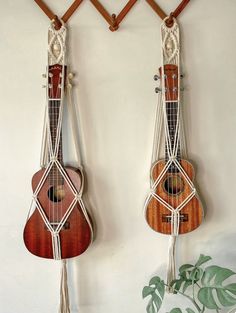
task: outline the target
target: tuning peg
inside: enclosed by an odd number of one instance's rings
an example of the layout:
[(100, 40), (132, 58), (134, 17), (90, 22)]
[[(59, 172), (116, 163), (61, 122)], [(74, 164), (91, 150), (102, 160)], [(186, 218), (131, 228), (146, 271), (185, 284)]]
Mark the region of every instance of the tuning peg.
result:
[(42, 75), (43, 78), (46, 78), (47, 76), (44, 72)]
[(72, 88), (72, 84), (70, 83), (68, 83), (67, 86), (70, 90)]
[(68, 73), (68, 79), (73, 79), (75, 75), (73, 74), (75, 73), (70, 73), (72, 72)]
[(156, 73), (156, 75), (154, 75), (154, 80), (156, 81), (160, 79), (160, 75), (159, 77)]
[(156, 87), (155, 90), (156, 93), (158, 93), (162, 91), (162, 89), (158, 87)]

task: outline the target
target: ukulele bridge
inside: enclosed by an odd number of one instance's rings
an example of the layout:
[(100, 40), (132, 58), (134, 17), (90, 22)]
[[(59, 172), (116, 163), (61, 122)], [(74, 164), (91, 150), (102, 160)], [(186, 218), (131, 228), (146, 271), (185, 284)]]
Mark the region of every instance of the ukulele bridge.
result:
[[(70, 222), (68, 221), (66, 221), (63, 226), (62, 229), (62, 230), (66, 230), (70, 229)], [(55, 230), (57, 229), (57, 228), (60, 223), (58, 222), (51, 222), (50, 224), (54, 231)], [(45, 224), (45, 230), (46, 228), (49, 232), (49, 230)]]
[[(162, 217), (162, 222), (171, 223), (171, 220), (172, 216), (167, 214), (163, 214)], [(188, 214), (180, 214), (180, 222), (187, 222), (188, 220)]]

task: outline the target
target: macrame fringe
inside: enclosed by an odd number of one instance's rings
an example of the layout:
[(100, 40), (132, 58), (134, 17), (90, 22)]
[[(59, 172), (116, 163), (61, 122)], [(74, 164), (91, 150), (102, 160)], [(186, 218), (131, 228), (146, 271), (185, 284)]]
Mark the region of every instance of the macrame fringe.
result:
[(66, 260), (62, 260), (61, 278), (60, 293), (60, 304), (59, 313), (70, 313), (70, 309), (69, 296), (67, 278), (67, 264)]
[(168, 293), (174, 293), (174, 291), (170, 284), (171, 284), (172, 281), (176, 279), (176, 246), (177, 236), (172, 235), (170, 238), (169, 245), (168, 254), (168, 258), (167, 277), (167, 285), (168, 285), (166, 289)]

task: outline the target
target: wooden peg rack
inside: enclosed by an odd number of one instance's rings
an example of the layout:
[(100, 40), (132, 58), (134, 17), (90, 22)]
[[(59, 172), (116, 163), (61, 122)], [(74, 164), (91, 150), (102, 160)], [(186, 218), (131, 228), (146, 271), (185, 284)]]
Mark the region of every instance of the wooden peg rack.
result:
[[(89, 0), (97, 10), (103, 17), (109, 25), (109, 29), (114, 32), (118, 29), (120, 24), (125, 17), (129, 12), (138, 0), (129, 0), (125, 6), (118, 15), (114, 14), (110, 15), (108, 12), (99, 0)], [(43, 0), (34, 0), (49, 18), (51, 20), (52, 20), (56, 29), (60, 29), (61, 26), (61, 22), (57, 15), (53, 13)], [(186, 6), (191, 0), (182, 0), (178, 7), (174, 11), (169, 14), (169, 18), (166, 21), (166, 25), (170, 28), (173, 24), (173, 17), (177, 18), (179, 14), (183, 11)], [(77, 9), (84, 0), (75, 0), (65, 13), (61, 18), (61, 19), (65, 24)], [(155, 0), (145, 0), (156, 13), (162, 20), (168, 16), (160, 7)]]

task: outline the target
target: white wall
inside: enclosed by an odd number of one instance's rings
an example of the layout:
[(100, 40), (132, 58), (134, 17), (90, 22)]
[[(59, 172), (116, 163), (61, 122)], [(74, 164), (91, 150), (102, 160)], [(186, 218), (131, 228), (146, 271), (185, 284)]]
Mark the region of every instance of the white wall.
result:
[[(143, 215), (143, 205), (149, 186), (149, 172), (153, 134), (154, 112), (156, 103), (155, 84), (152, 78), (160, 64), (160, 39), (159, 32), (160, 20), (144, 1), (139, 1), (115, 33), (110, 32), (106, 23), (89, 2), (85, 1), (69, 22), (70, 33), (71, 67), (77, 74), (75, 93), (79, 109), (84, 147), (84, 163), (88, 181), (87, 205), (92, 210), (97, 226), (96, 240), (85, 254), (69, 262), (69, 279), (72, 313), (116, 313), (145, 312), (145, 302), (141, 298), (142, 288), (153, 274), (165, 276), (168, 237), (154, 232), (146, 225)], [(33, 1), (0, 1), (0, 93), (1, 97), (0, 130), (1, 164), (0, 175), (1, 204), (0, 217), (0, 266), (1, 270), (0, 313), (57, 313), (59, 295), (60, 263), (35, 257), (27, 252), (23, 244), (22, 233), (31, 198), (31, 177), (39, 168), (39, 158), (45, 96), (41, 75), (45, 70), (48, 20)], [(189, 156), (197, 167), (197, 181), (207, 212), (205, 221), (198, 230), (179, 239), (178, 263), (194, 261), (200, 253), (212, 255), (216, 263), (236, 270), (236, 250), (235, 246), (236, 232), (235, 180), (236, 172), (235, 160), (236, 104), (236, 70), (235, 53), (236, 49), (235, 26), (236, 1), (232, 0), (192, 1), (179, 19), (182, 32), (182, 49), (185, 68), (185, 109)], [(104, 0), (102, 2), (110, 12), (119, 12), (127, 0), (112, 1)], [(72, 1), (59, 1), (47, 0), (48, 4), (61, 15)], [(168, 296), (162, 313), (171, 307), (180, 305), (184, 302), (178, 296)], [(168, 12), (179, 4), (179, 0), (157, 0), (163, 9)], [(67, 161), (74, 161), (72, 148), (64, 152)]]

